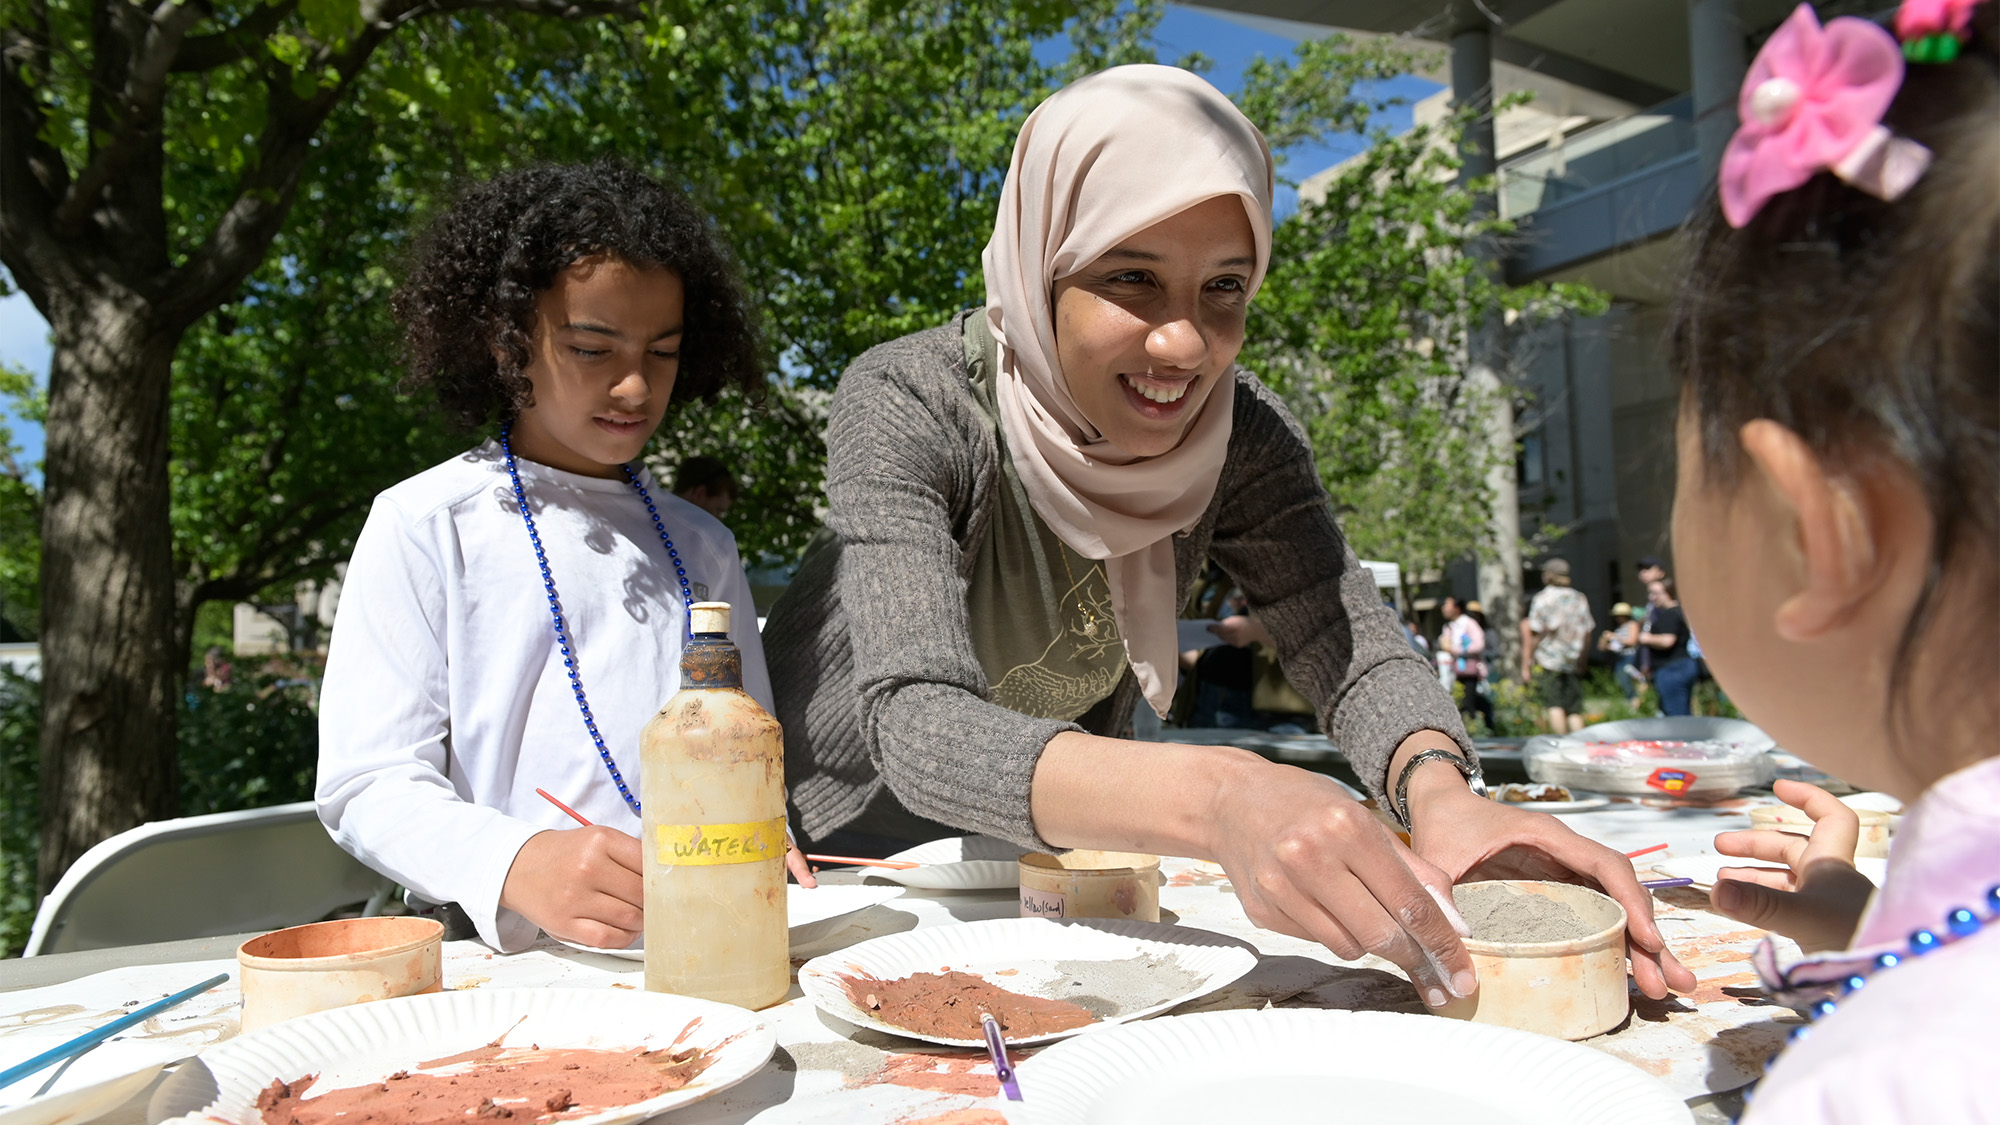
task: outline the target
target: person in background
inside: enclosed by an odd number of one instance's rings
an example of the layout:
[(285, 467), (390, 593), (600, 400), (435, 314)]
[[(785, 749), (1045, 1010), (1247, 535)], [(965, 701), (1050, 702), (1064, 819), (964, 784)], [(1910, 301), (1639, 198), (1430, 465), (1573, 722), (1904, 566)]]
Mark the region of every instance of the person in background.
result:
[(1695, 662), (1688, 652), (1690, 633), (1671, 578), (1664, 578), (1651, 583), (1649, 592), (1652, 608), (1638, 641), (1651, 652), (1652, 662), (1651, 680), (1659, 697), (1661, 713), (1668, 716), (1686, 716), (1692, 714), (1692, 689), (1698, 673)]
[(707, 456), (694, 456), (682, 462), (675, 473), (673, 493), (720, 520), (724, 518), (732, 506), (737, 494), (737, 485), (729, 468), (718, 459)]
[(1647, 556), (1641, 558), (1636, 565), (1637, 577), (1642, 591), (1653, 582), (1669, 577), (1668, 573), (1662, 561), (1656, 557)]
[(1414, 614), (1405, 614), (1402, 623), (1405, 634), (1413, 650), (1428, 656), (1431, 650), (1428, 642), (1423, 635), (1419, 624)]
[(1484, 612), (1482, 603), (1476, 599), (1468, 600), (1464, 605), (1465, 611), (1482, 629), (1490, 632), (1491, 626)]
[(1625, 602), (1618, 602), (1611, 609), (1613, 625), (1599, 634), (1598, 649), (1610, 655), (1614, 677), (1622, 693), (1630, 700), (1637, 700), (1644, 687), (1645, 680), (1637, 665), (1643, 650), (1638, 638), (1642, 630), (1641, 622), (1635, 619), (1632, 606)]
[(1561, 558), (1550, 558), (1541, 565), (1542, 588), (1531, 601), (1528, 615), (1520, 625), (1522, 645), (1520, 665), (1522, 683), (1536, 683), (1540, 690), (1550, 731), (1560, 734), (1582, 729), (1582, 679), (1579, 671), (1594, 623), (1586, 596), (1571, 586), (1569, 564)]
[(233, 681), (233, 665), (226, 657), (221, 646), (211, 646), (204, 654), (202, 685), (212, 691), (221, 692), (229, 690)]
[(1461, 713), (1467, 716), (1478, 714), (1485, 720), (1487, 732), (1491, 733), (1496, 728), (1492, 703), (1484, 688), (1489, 669), (1485, 656), (1486, 648), (1485, 629), (1466, 612), (1463, 602), (1454, 596), (1447, 596), (1440, 607), (1446, 623), (1439, 637), (1439, 656), (1451, 660), (1451, 673), (1460, 692), (1459, 705)]

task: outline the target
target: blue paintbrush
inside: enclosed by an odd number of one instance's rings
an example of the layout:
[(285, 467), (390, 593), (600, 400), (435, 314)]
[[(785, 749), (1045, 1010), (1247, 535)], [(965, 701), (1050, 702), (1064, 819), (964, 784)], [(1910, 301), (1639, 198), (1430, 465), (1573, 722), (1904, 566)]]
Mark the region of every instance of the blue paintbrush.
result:
[(222, 973), (212, 978), (120, 1017), (96, 1029), (81, 1035), (0, 1073), (0, 1089), (87, 1050), (129, 1028), (182, 1003), (227, 981), (230, 974)]

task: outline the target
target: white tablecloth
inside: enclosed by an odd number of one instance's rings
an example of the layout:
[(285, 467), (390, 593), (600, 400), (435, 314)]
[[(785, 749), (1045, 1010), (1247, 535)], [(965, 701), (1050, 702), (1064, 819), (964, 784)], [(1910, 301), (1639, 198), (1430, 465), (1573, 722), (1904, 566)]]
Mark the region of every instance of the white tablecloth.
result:
[[(948, 1050), (853, 1027), (814, 1009), (794, 986), (790, 1000), (767, 1011), (781, 1045), (772, 1063), (742, 1085), (670, 1116), (672, 1122), (854, 1123), (910, 1125), (1001, 1125), (993, 1071), (984, 1054)], [(1634, 994), (1634, 1016), (1624, 1027), (1584, 1042), (1657, 1075), (1685, 1099), (1740, 1087), (1755, 1079), (1797, 1018), (1759, 999), (1748, 953), (1763, 934), (1707, 911), (1705, 894), (1684, 888), (1657, 893), (1660, 925), (1671, 946), (1702, 982), (1693, 995), (1661, 1003)], [(1160, 900), (1165, 920), (1245, 938), (1264, 954), (1258, 968), (1228, 988), (1183, 1007), (1179, 1012), (1265, 1006), (1424, 1010), (1398, 968), (1376, 958), (1343, 963), (1323, 947), (1252, 927), (1219, 866), (1168, 858)], [(119, 968), (68, 983), (0, 995), (0, 1064), (16, 1062), (144, 1003), (234, 966), (228, 961)], [(546, 940), (527, 952), (501, 956), (472, 941), (447, 944), (444, 967), (446, 988), (569, 987), (642, 987), (638, 964), (575, 951)], [(155, 1062), (183, 1059), (236, 1032), (234, 981), (90, 1053), (58, 1081), (57, 1090)], [(1747, 808), (1765, 797), (1708, 808), (1664, 807), (1626, 801), (1564, 818), (1577, 830), (1624, 852), (1665, 841), (1670, 850), (1635, 861), (1641, 869), (1660, 855), (1701, 854), (1718, 831), (1748, 827)], [(1016, 915), (1013, 893), (935, 894), (915, 892), (857, 915), (845, 929), (793, 952), (794, 964), (875, 936), (917, 928)], [(144, 1094), (100, 1119), (108, 1125), (148, 1122)], [(1, 1093), (0, 1106), (13, 1104), (47, 1080), (46, 1073)]]

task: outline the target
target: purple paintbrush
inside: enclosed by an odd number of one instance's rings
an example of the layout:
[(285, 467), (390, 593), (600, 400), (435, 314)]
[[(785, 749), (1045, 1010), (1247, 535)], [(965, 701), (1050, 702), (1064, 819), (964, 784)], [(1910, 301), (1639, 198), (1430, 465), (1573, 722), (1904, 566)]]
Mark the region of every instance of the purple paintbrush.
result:
[(1023, 1101), (1013, 1068), (1009, 1062), (999, 1025), (991, 1014), (982, 1012), (981, 1016), (984, 1035), (995, 1070), (1003, 1092), (1009, 1101)]

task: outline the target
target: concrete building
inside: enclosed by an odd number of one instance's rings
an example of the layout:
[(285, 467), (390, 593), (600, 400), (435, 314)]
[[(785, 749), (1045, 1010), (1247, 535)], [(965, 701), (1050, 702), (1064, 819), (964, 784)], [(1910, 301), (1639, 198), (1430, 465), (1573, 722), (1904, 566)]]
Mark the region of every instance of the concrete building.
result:
[[(1673, 234), (1709, 190), (1722, 151), (1736, 127), (1736, 95), (1753, 50), (1797, 4), (1791, 0), (1203, 0), (1199, 6), (1278, 32), (1408, 36), (1441, 47), (1435, 77), (1454, 86), (1416, 109), (1419, 121), (1443, 116), (1452, 100), (1478, 102), (1522, 90), (1534, 95), (1528, 106), (1504, 112), (1471, 142), (1497, 158), (1497, 209), (1521, 229), (1500, 263), (1509, 281), (1584, 281), (1611, 295), (1607, 314), (1513, 338), (1509, 363), (1530, 404), (1517, 416), (1519, 520), (1524, 537), (1560, 530), (1553, 552), (1565, 556), (1602, 622), (1612, 601), (1644, 599), (1632, 576), (1636, 559), (1650, 554), (1668, 560), (1677, 389), (1664, 364), (1662, 337), (1675, 268)], [(1463, 596), (1483, 596), (1471, 567), (1454, 569), (1450, 585)], [(1873, 13), (1870, 4), (1837, 0), (1817, 5), (1822, 15)], [(1528, 559), (1527, 590), (1539, 585)]]

